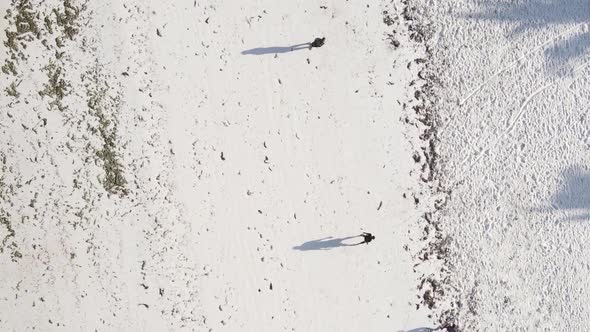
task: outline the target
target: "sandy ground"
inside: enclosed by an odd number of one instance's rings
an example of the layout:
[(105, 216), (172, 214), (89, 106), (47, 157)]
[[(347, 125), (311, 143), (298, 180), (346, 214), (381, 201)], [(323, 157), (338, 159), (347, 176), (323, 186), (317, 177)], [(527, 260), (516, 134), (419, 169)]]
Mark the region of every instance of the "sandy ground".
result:
[[(367, 4), (350, 1), (145, 1), (105, 2), (18, 0), (1, 2), (3, 42), (0, 46), (0, 235), (0, 329), (4, 331), (55, 330), (80, 331), (430, 331), (440, 319), (454, 323), (463, 331), (502, 331), (513, 330), (580, 331), (589, 325), (588, 299), (590, 178), (588, 146), (589, 3), (585, 0), (471, 1), (381, 1)], [(328, 39), (322, 49), (291, 48), (323, 36)], [(377, 235), (374, 243), (357, 245), (364, 230)]]
[[(430, 187), (420, 178), (426, 168), (419, 137), (423, 129), (410, 110), (422, 80), (418, 78), (425, 47), (411, 38), (407, 20), (401, 15), (408, 2), (288, 1), (99, 1), (17, 1), (0, 3), (0, 11), (8, 11), (0, 26), (6, 33), (2, 47), (0, 134), (0, 262), (0, 330), (144, 331), (393, 331), (432, 327), (436, 324), (416, 287), (430, 267), (427, 262), (415, 271), (416, 256), (425, 245), (420, 217), (431, 208)], [(308, 42), (319, 36), (328, 37), (324, 48), (289, 51), (292, 45)], [(343, 239), (369, 230), (377, 239), (369, 245), (350, 246), (361, 239)]]
[(428, 6), (434, 29), (430, 44), (442, 84), (437, 85), (441, 166), (446, 189), (451, 191), (450, 199), (441, 216), (442, 227), (453, 239), (451, 246), (452, 283), (448, 289), (454, 295), (448, 300), (460, 304), (455, 313), (464, 331), (582, 331), (590, 325), (587, 299), (589, 295), (588, 280), (590, 265), (588, 210), (590, 206), (588, 131), (589, 70), (588, 66), (590, 38), (587, 25), (590, 2), (581, 0), (517, 1), (485, 2), (464, 0), (438, 2), (436, 6)]

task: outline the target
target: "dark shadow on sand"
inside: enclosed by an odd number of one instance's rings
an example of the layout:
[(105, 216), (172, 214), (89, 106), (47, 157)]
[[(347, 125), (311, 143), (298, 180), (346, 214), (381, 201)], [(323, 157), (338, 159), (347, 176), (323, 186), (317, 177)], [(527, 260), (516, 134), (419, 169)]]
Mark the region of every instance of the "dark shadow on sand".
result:
[(298, 246), (293, 247), (294, 250), (306, 251), (311, 250), (328, 250), (339, 247), (350, 246), (355, 246), (361, 243), (351, 244), (343, 243), (343, 241), (355, 238), (360, 236), (349, 236), (351, 237), (340, 238), (336, 238), (328, 237), (316, 240), (306, 242)]
[(559, 209), (574, 210), (590, 210), (590, 171), (581, 166), (572, 166), (562, 172), (562, 188), (559, 192), (555, 194), (552, 200), (552, 205)]
[(310, 43), (303, 43), (295, 45), (283, 47), (281, 46), (267, 47), (255, 48), (247, 50), (241, 52), (241, 54), (246, 55), (261, 55), (270, 54), (285, 53), (305, 49), (309, 49)]
[[(483, 3), (483, 10), (475, 13), (471, 12), (463, 13), (463, 17), (470, 19), (511, 22), (516, 23), (509, 33), (516, 36), (526, 31), (535, 32), (553, 26), (568, 24), (577, 24), (578, 28), (574, 30), (572, 34), (562, 37), (557, 37), (553, 40), (552, 45), (548, 45), (544, 52), (548, 62), (549, 67), (557, 67), (561, 64), (570, 62), (588, 55), (590, 48), (590, 32), (583, 29), (583, 25), (590, 21), (590, 0), (532, 0), (531, 1), (503, 2), (488, 1)], [(569, 69), (563, 69), (553, 68), (561, 75), (569, 73)]]
[(590, 172), (586, 167), (579, 165), (571, 166), (563, 171), (560, 177), (560, 189), (552, 196), (550, 204), (547, 206), (532, 209), (533, 212), (549, 213), (558, 212), (560, 216), (558, 221), (590, 221)]

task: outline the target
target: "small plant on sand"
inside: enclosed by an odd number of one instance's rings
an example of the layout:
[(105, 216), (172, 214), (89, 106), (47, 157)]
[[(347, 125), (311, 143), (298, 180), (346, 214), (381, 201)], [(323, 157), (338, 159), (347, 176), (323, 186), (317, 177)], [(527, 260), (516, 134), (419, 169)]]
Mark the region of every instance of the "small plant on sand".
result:
[[(111, 193), (127, 195), (126, 185), (126, 181), (123, 175), (123, 167), (120, 162), (117, 153), (117, 124), (115, 118), (110, 119), (105, 112), (105, 108), (117, 109), (119, 106), (119, 99), (107, 96), (107, 87), (101, 87), (94, 90), (88, 90), (88, 100), (87, 104), (92, 114), (98, 118), (98, 127), (96, 128), (103, 142), (101, 149), (96, 151), (97, 157), (101, 160), (105, 174), (103, 181), (104, 189)], [(95, 77), (93, 77), (96, 83), (99, 80)]]
[(20, 94), (17, 90), (17, 84), (14, 82), (12, 82), (5, 90), (8, 95), (12, 97), (17, 98), (21, 95)]
[(15, 76), (18, 74), (14, 62), (10, 61), (11, 60), (6, 60), (4, 65), (1, 67), (3, 73), (8, 75), (11, 74)]
[(22, 35), (31, 32), (35, 37), (39, 38), (40, 30), (37, 24), (36, 19), (37, 14), (34, 10), (29, 0), (21, 0), (17, 2), (16, 7), (15, 24), (18, 35)]
[(63, 72), (62, 68), (57, 66), (52, 61), (48, 65), (43, 68), (47, 75), (48, 79), (48, 83), (44, 84), (44, 89), (38, 93), (42, 96), (47, 96), (52, 98), (54, 100), (50, 104), (51, 107), (55, 106), (62, 111), (66, 109), (66, 107), (62, 105), (62, 101), (65, 96), (70, 85), (64, 80), (63, 76)]
[(11, 31), (7, 28), (5, 31), (6, 36), (6, 40), (4, 41), (4, 45), (11, 50), (15, 52), (18, 51), (18, 45), (16, 41), (18, 35), (17, 32)]
[(70, 0), (65, 0), (63, 4), (64, 8), (62, 12), (61, 12), (54, 8), (53, 11), (56, 17), (56, 24), (63, 28), (65, 34), (71, 41), (78, 32), (78, 25), (77, 20), (80, 14), (80, 8), (73, 6)]
[(2, 225), (6, 230), (6, 234), (2, 240), (1, 244), (0, 245), (0, 253), (3, 253), (7, 243), (10, 238), (15, 236), (15, 232), (8, 218), (2, 210), (0, 210), (0, 225)]
[[(15, 232), (10, 219), (10, 214), (3, 210), (0, 205), (0, 234), (2, 234), (2, 238), (0, 240), (0, 253), (4, 253), (7, 248), (11, 250), (11, 260), (15, 263), (17, 259), (22, 257), (22, 254), (16, 249), (18, 248), (17, 243), (13, 241), (9, 243), (10, 238), (14, 239), (16, 232)], [(1, 204), (5, 202), (7, 198), (7, 187), (4, 181), (5, 181), (4, 174), (6, 174), (6, 156), (0, 150), (0, 204)]]

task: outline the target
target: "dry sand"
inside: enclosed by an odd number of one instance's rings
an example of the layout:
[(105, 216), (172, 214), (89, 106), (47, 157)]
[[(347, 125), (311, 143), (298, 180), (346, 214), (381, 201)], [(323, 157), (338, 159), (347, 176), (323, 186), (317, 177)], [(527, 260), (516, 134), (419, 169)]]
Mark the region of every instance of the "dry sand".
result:
[[(0, 3), (0, 11), (10, 10), (0, 24), (8, 34), (4, 37), (0, 105), (0, 237), (2, 241), (0, 288), (0, 330), (138, 331), (393, 331), (435, 326), (416, 286), (429, 271), (429, 265), (414, 266), (427, 240), (423, 232), (422, 215), (432, 209), (431, 185), (421, 179), (429, 170), (423, 148), (429, 143), (412, 107), (424, 102), (415, 94), (425, 82), (417, 76), (424, 65), (425, 48), (408, 29), (407, 1), (352, 2), (278, 1), (56, 1), (20, 0)], [(310, 240), (356, 236), (366, 230), (377, 236), (371, 245), (338, 246), (335, 240), (322, 250)], [(323, 35), (328, 39), (321, 49), (290, 51), (289, 47)]]

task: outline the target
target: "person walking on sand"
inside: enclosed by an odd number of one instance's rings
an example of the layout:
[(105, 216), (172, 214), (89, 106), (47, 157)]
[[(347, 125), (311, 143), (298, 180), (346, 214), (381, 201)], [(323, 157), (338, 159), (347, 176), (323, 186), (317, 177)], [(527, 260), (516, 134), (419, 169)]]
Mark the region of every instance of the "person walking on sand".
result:
[(309, 42), (301, 44), (294, 45), (290, 47), (291, 51), (299, 50), (302, 49), (307, 48), (310, 50), (315, 47), (318, 48), (324, 45), (326, 37), (321, 37), (323, 38), (315, 38), (313, 42)]
[(323, 38), (315, 38), (313, 42), (311, 43), (310, 44), (310, 49), (314, 47), (318, 48), (324, 45), (325, 41), (325, 37), (321, 37)]
[(376, 238), (375, 237), (375, 236), (370, 233), (364, 232), (358, 236), (362, 236), (363, 237), (363, 241), (357, 244), (363, 244), (363, 243), (367, 244)]

